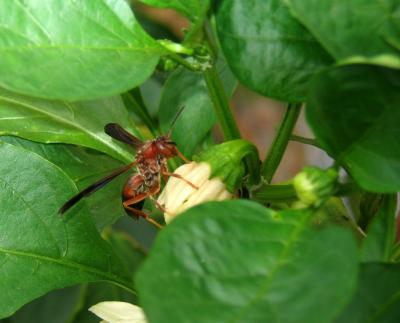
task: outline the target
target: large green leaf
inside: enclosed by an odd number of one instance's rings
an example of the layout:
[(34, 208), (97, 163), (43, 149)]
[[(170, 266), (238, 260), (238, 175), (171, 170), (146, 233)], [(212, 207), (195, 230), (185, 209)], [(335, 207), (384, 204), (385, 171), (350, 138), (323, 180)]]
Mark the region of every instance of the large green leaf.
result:
[(304, 101), (307, 87), (310, 76), (319, 71), (326, 65), (331, 63), (331, 59), (310, 33), (291, 16), (284, 3), (280, 0), (259, 1), (255, 0), (227, 0), (222, 2), (217, 17), (218, 32), (221, 45), (227, 60), (237, 78), (246, 86), (264, 95), (287, 101), (298, 102)]
[[(161, 96), (159, 116), (162, 130), (167, 132), (170, 127), (173, 120), (179, 110), (184, 106), (184, 109), (174, 125), (173, 138), (182, 152), (187, 156), (191, 156), (200, 142), (205, 139), (206, 135), (216, 123), (217, 119), (214, 109), (203, 75), (200, 73), (195, 73), (183, 68), (179, 68), (170, 75), (165, 84)], [(217, 64), (217, 69), (226, 91), (228, 97), (231, 97), (236, 86), (237, 82), (223, 59), (220, 59)]]
[(0, 202), (1, 208), (0, 237), (0, 273), (1, 277), (0, 310), (0, 317), (6, 317), (27, 302), (54, 289), (89, 281), (109, 281), (132, 290), (132, 280), (128, 272), (108, 244), (101, 239), (84, 206), (77, 207), (65, 217), (61, 217), (57, 211), (64, 201), (77, 191), (72, 181), (57, 167), (36, 154), (6, 143), (0, 143), (0, 152), (2, 159), (0, 166)]
[(365, 262), (379, 261), (386, 262), (390, 261), (391, 256), (396, 239), (396, 218), (397, 198), (397, 194), (393, 194), (384, 196), (379, 209), (368, 229), (367, 236), (363, 242), (362, 255), (362, 260)]
[(348, 0), (344, 1), (340, 0), (285, 0), (292, 12), (312, 33), (330, 54), (338, 60), (371, 63), (400, 68), (400, 47), (396, 49), (392, 43), (400, 44), (400, 33), (395, 33), (400, 31), (400, 4), (398, 0)]
[(361, 265), (357, 291), (354, 295), (353, 299), (342, 314), (339, 319), (334, 322), (338, 323), (366, 323), (398, 323), (400, 316), (400, 265), (375, 263), (368, 263)]
[[(69, 145), (53, 144), (44, 144), (30, 141), (16, 137), (2, 136), (0, 140), (26, 149), (41, 155), (43, 158), (61, 168), (73, 181), (80, 191), (97, 180), (106, 176), (116, 169), (122, 167), (122, 163), (108, 156), (86, 148)], [(98, 230), (101, 232), (105, 227), (115, 222), (117, 219), (126, 214), (122, 206), (121, 199), (121, 191), (128, 175), (119, 177), (86, 199), (86, 204)]]
[(0, 135), (8, 134), (46, 143), (69, 143), (84, 146), (98, 150), (126, 162), (133, 158), (127, 146), (121, 145), (104, 133), (104, 125), (110, 122), (117, 122), (131, 132), (135, 132), (129, 121), (129, 115), (120, 97), (116, 97), (93, 101), (86, 101), (71, 103), (64, 101), (52, 101), (23, 96), (0, 88)]
[(344, 165), (361, 187), (373, 192), (392, 192), (400, 190), (400, 143), (398, 136), (400, 117), (400, 71), (380, 67), (363, 65), (355, 65), (336, 68), (321, 74), (313, 80), (307, 106), (307, 116), (309, 123), (321, 146)]
[(0, 66), (0, 86), (16, 92), (46, 98), (76, 100), (103, 97), (119, 93), (138, 85), (147, 79), (153, 71), (163, 50), (152, 38), (145, 33), (137, 22), (125, 0), (102, 0), (92, 1), (54, 0), (46, 1), (26, 0), (22, 1), (0, 1), (0, 51), (1, 55)]
[(210, 0), (139, 0), (139, 1), (155, 7), (176, 9), (176, 10), (193, 21), (199, 20), (205, 15), (210, 3)]
[[(89, 307), (102, 301), (123, 301), (132, 303), (136, 303), (136, 296), (115, 285), (107, 283), (97, 282), (66, 288), (59, 290), (53, 291), (24, 306), (8, 319), (7, 323), (72, 323), (99, 323), (98, 317), (88, 311)], [(114, 250), (127, 266), (132, 275), (144, 258), (145, 254), (131, 237), (126, 234), (121, 232), (110, 231), (106, 233), (106, 240), (110, 242)]]
[(357, 253), (356, 244), (350, 233), (340, 228), (332, 227), (317, 231), (311, 230), (308, 225), (309, 214), (305, 211), (289, 211), (276, 213), (257, 204), (245, 201), (228, 201), (203, 204), (184, 213), (164, 229), (157, 238), (149, 257), (139, 271), (136, 279), (141, 303), (150, 321), (159, 323), (168, 322), (247, 322), (309, 322), (330, 322), (344, 307), (350, 297), (356, 282), (357, 266)]

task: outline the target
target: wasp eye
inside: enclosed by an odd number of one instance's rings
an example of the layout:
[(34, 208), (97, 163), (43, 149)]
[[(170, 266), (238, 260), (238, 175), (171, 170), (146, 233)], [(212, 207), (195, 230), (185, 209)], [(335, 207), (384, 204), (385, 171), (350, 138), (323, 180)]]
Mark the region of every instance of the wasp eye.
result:
[(171, 141), (167, 141), (167, 145), (168, 144), (176, 146), (177, 144), (175, 142)]

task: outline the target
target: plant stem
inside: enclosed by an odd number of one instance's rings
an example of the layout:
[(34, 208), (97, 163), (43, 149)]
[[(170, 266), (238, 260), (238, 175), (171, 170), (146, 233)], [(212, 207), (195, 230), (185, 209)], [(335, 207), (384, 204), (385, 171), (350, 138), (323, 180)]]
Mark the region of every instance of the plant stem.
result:
[(266, 156), (261, 172), (266, 182), (270, 183), (280, 163), (285, 151), (291, 136), (292, 132), (301, 110), (301, 104), (289, 104), (286, 113), (275, 138), (273, 143)]
[[(274, 185), (268, 184), (263, 184), (263, 185), (254, 190), (250, 192), (252, 200), (262, 203), (281, 202), (290, 202), (294, 201), (298, 199), (294, 187), (290, 184), (278, 184)], [(360, 191), (360, 190), (356, 184), (352, 182), (339, 184), (338, 188), (334, 196), (340, 197), (343, 196), (348, 196)]]
[(304, 137), (293, 134), (290, 136), (290, 140), (293, 141), (308, 145), (310, 145), (320, 149), (322, 149), (318, 144), (315, 139), (309, 138)]
[(127, 108), (139, 117), (141, 121), (145, 124), (155, 138), (159, 133), (143, 101), (139, 88), (135, 88), (129, 92), (122, 94), (122, 98)]
[(279, 202), (291, 202), (297, 200), (297, 196), (293, 186), (291, 185), (273, 185), (265, 184), (251, 192), (251, 199), (258, 202), (262, 203)]
[(181, 65), (194, 72), (198, 72), (199, 70), (199, 69), (195, 67), (189, 62), (179, 55), (171, 52), (171, 53), (168, 54), (169, 59), (170, 58)]
[(223, 132), (225, 140), (241, 139), (240, 133), (235, 121), (232, 113), (230, 109), (229, 102), (224, 88), (216, 70), (215, 64), (209, 69), (204, 72), (204, 76), (211, 100), (212, 100), (215, 111)]

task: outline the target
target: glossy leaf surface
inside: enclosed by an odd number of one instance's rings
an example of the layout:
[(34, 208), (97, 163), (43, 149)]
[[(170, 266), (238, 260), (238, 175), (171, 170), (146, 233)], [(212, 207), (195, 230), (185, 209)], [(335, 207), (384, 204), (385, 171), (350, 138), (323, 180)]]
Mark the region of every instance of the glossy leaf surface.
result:
[(38, 155), (21, 148), (0, 142), (0, 152), (2, 159), (0, 166), (0, 194), (1, 212), (0, 265), (1, 276), (0, 317), (8, 316), (25, 303), (51, 290), (83, 282), (103, 280), (113, 282), (128, 289), (132, 289), (132, 283), (128, 273), (108, 244), (101, 239), (84, 206), (74, 209), (67, 217), (61, 217), (57, 212), (61, 204), (72, 194), (77, 191), (73, 183), (61, 170)]
[(355, 285), (357, 269), (356, 257), (357, 253), (355, 242), (349, 232), (333, 227), (318, 231), (312, 231), (307, 223), (311, 214), (301, 211), (291, 211), (275, 213), (257, 204), (244, 201), (228, 201), (204, 204), (193, 208), (178, 217), (159, 234), (149, 257), (137, 274), (136, 280), (140, 296), (141, 304), (151, 322), (186, 322), (189, 316), (191, 322), (288, 322), (330, 322), (343, 308), (350, 297)]
[(304, 101), (307, 87), (310, 76), (319, 71), (331, 62), (331, 58), (307, 30), (292, 17), (283, 1), (277, 0), (266, 1), (246, 0), (229, 0), (223, 1), (217, 15), (217, 26), (219, 37), (223, 51), (232, 70), (239, 80), (251, 89), (264, 95), (282, 100), (293, 102), (299, 102)]
[(131, 132), (136, 133), (129, 121), (128, 113), (120, 97), (116, 97), (94, 101), (87, 101), (71, 103), (64, 101), (52, 101), (24, 96), (0, 89), (0, 135), (13, 135), (36, 141), (47, 143), (66, 143), (84, 146), (95, 149), (110, 155), (125, 162), (132, 160), (133, 152), (131, 148), (118, 143), (107, 135), (104, 131), (104, 127), (107, 123), (116, 122)]
[[(67, 322), (82, 323), (98, 323), (98, 318), (92, 313), (88, 311), (88, 307), (103, 301), (123, 301), (131, 303), (136, 303), (136, 296), (115, 285), (108, 283), (99, 282), (95, 283), (89, 283), (53, 291), (45, 295), (26, 305), (15, 313), (12, 317), (8, 318), (8, 323), (23, 323), (32, 322), (33, 316), (36, 322), (67, 323)], [(111, 244), (113, 249), (124, 262), (127, 266), (132, 274), (135, 272), (144, 257), (144, 253), (133, 239), (125, 234), (120, 232), (108, 231), (106, 235), (106, 240)]]
[(386, 68), (366, 65), (355, 65), (336, 68), (320, 75), (313, 80), (306, 111), (309, 123), (321, 146), (337, 159), (342, 162), (361, 187), (373, 192), (393, 192), (400, 189), (400, 144), (399, 137), (400, 107), (400, 72)]
[(0, 62), (0, 86), (16, 92), (44, 98), (73, 100), (98, 98), (116, 94), (139, 85), (150, 76), (164, 50), (149, 36), (144, 32), (136, 20), (127, 2), (122, 0), (74, 1), (57, 0), (45, 1), (26, 0), (22, 2), (18, 1), (1, 1), (0, 6), (0, 26), (0, 52), (2, 58)]
[[(106, 176), (116, 169), (122, 167), (122, 163), (108, 156), (86, 148), (69, 145), (37, 143), (16, 137), (2, 136), (0, 140), (14, 145), (22, 147), (38, 154), (51, 163), (59, 167), (70, 177), (80, 191), (98, 180)], [(122, 188), (129, 175), (128, 173), (116, 179), (80, 203), (85, 203), (94, 221), (97, 228), (100, 232), (107, 226), (113, 223), (120, 217), (126, 214), (122, 206), (121, 197)]]
[(285, 0), (292, 12), (309, 30), (336, 60), (370, 63), (400, 68), (400, 57), (399, 46), (396, 50), (395, 44), (400, 44), (400, 3), (396, 0), (366, 0), (331, 0), (327, 1), (313, 0)]

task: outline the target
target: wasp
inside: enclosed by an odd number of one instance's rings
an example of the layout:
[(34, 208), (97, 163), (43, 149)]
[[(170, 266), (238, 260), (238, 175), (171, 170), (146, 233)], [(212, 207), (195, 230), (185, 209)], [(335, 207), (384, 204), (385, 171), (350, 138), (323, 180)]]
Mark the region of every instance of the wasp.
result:
[(196, 189), (199, 188), (180, 175), (169, 172), (167, 165), (167, 160), (177, 156), (186, 162), (190, 162), (179, 150), (175, 142), (171, 140), (172, 127), (176, 120), (176, 116), (167, 135), (161, 136), (153, 140), (143, 141), (125, 130), (119, 125), (115, 123), (110, 123), (105, 126), (104, 131), (113, 138), (129, 145), (136, 149), (137, 153), (133, 162), (123, 167), (116, 170), (109, 175), (95, 182), (75, 195), (62, 206), (59, 211), (60, 215), (64, 213), (83, 198), (87, 197), (101, 188), (118, 176), (124, 173), (133, 167), (137, 167), (137, 173), (129, 178), (125, 184), (122, 191), (122, 203), (124, 208), (128, 215), (136, 219), (142, 217), (146, 220), (159, 228), (163, 227), (142, 210), (145, 198), (151, 198), (159, 209), (165, 212), (164, 207), (158, 203), (154, 197), (159, 193), (161, 185), (161, 175), (165, 183), (170, 176), (179, 178), (187, 183)]

